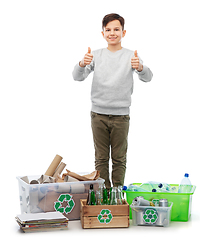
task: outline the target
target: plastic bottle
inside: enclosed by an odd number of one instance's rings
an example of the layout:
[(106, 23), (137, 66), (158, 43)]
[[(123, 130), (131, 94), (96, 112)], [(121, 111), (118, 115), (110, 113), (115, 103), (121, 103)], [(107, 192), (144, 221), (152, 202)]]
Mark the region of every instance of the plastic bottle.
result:
[(181, 182), (179, 186), (178, 193), (190, 193), (192, 188), (192, 186), (189, 178), (189, 174), (187, 173), (185, 173), (184, 177)]
[[(151, 182), (146, 183), (150, 185), (151, 192), (170, 192), (172, 193), (176, 191), (176, 188), (175, 187), (171, 187), (169, 184), (165, 183), (157, 182), (153, 181), (149, 181)], [(141, 187), (143, 187), (142, 184)], [(147, 187), (148, 189), (150, 188), (148, 187)]]
[(125, 186), (124, 185), (123, 190), (137, 192), (148, 192), (148, 191), (141, 187), (137, 185), (131, 184), (127, 187)]
[(156, 192), (156, 187), (153, 186), (149, 183), (144, 183), (139, 186), (143, 189), (144, 189), (144, 192)]

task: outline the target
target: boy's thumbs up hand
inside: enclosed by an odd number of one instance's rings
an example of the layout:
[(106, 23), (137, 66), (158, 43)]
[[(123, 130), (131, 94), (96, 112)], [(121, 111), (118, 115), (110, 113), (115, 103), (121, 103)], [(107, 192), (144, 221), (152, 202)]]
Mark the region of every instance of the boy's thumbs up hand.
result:
[(92, 48), (88, 47), (88, 52), (87, 52), (82, 60), (82, 62), (81, 60), (79, 64), (80, 66), (81, 67), (85, 67), (85, 66), (90, 64), (93, 58), (93, 55), (91, 53), (91, 49)]
[(138, 70), (138, 71), (142, 71), (143, 70), (143, 66), (140, 62), (137, 52), (137, 50), (134, 51), (134, 56), (135, 57), (131, 58), (131, 64), (132, 68)]

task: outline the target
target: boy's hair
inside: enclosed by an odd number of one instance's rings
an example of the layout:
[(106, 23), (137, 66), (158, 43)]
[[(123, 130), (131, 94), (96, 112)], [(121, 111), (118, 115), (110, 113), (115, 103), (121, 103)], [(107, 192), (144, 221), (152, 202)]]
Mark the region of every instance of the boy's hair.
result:
[(119, 20), (122, 27), (122, 30), (124, 30), (124, 27), (125, 21), (123, 17), (117, 14), (113, 13), (112, 14), (108, 14), (105, 16), (104, 17), (102, 21), (102, 29), (105, 28), (108, 23), (115, 20)]

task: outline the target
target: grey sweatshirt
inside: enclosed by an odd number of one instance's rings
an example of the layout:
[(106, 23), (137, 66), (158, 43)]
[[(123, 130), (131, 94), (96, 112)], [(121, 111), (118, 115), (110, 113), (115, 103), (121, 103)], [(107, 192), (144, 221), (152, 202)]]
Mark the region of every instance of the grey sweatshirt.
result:
[(134, 51), (123, 48), (121, 50), (114, 52), (109, 51), (106, 47), (92, 52), (93, 56), (93, 59), (90, 65), (86, 65), (84, 68), (79, 66), (77, 63), (73, 71), (73, 76), (74, 80), (78, 81), (82, 81), (86, 79), (89, 74), (94, 70), (91, 93), (92, 107), (92, 111), (100, 114), (117, 115), (125, 115), (129, 114), (129, 108), (131, 104), (131, 96), (133, 92), (133, 72), (135, 71), (138, 75), (139, 79), (145, 82), (149, 82), (152, 78), (153, 75), (151, 71), (147, 66), (143, 65), (143, 62), (140, 58), (140, 61), (143, 66), (143, 70), (139, 72), (131, 67), (131, 58), (134, 57)]

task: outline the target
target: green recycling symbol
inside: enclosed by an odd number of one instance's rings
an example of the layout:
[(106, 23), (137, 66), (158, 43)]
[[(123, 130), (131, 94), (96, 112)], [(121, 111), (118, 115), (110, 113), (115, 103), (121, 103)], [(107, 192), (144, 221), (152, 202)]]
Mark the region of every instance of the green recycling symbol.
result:
[(158, 218), (158, 214), (156, 210), (157, 209), (152, 208), (148, 208), (146, 209), (145, 209), (143, 217), (144, 222), (149, 224), (153, 224), (156, 223), (156, 222)]
[(106, 223), (106, 224), (110, 223), (113, 217), (110, 210), (108, 209), (102, 209), (99, 215), (98, 214), (98, 218), (97, 218), (100, 223)]
[[(67, 214), (71, 212), (75, 204), (74, 200), (73, 200), (71, 195), (69, 194), (61, 194), (58, 199), (57, 202), (53, 202), (56, 204), (54, 204), (54, 208), (55, 210), (60, 212), (63, 213), (65, 212)], [(65, 207), (62, 206), (62, 204), (65, 200), (67, 202), (67, 206)]]

